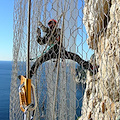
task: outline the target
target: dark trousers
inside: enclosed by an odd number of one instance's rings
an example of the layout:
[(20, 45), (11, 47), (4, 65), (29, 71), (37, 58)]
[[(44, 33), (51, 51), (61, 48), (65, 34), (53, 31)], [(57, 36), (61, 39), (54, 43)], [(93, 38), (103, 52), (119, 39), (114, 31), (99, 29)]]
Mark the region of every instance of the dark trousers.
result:
[[(60, 45), (59, 44), (55, 44), (51, 49), (48, 49), (50, 50), (38, 58), (37, 59), (33, 65), (32, 66), (30, 72), (30, 79), (32, 77), (37, 70), (40, 65), (45, 62), (52, 59), (57, 59), (59, 55), (59, 47)], [(78, 55), (74, 53), (66, 51), (64, 47), (63, 46), (61, 47), (60, 58), (64, 59), (68, 59), (72, 60), (76, 62), (80, 65), (85, 69), (87, 69), (91, 71), (92, 71), (92, 66), (89, 62), (84, 60)]]

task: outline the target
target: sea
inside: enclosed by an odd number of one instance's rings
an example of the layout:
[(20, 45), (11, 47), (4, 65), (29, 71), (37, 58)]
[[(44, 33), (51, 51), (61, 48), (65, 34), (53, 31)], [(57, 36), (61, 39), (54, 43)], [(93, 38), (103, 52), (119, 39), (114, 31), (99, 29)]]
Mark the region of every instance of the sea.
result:
[(9, 100), (10, 92), (10, 86), (11, 80), (12, 66), (12, 61), (0, 61), (0, 120), (9, 120), (9, 104), (10, 98)]
[[(9, 120), (9, 111), (10, 95), (10, 86), (11, 82), (12, 66), (12, 61), (0, 61), (0, 120)], [(84, 91), (82, 90), (83, 86), (82, 84), (76, 84), (76, 90), (77, 88), (76, 97), (77, 98), (76, 101), (77, 99), (76, 104), (76, 120), (77, 118), (77, 117), (81, 115), (82, 100), (83, 96), (84, 92), (83, 94)]]

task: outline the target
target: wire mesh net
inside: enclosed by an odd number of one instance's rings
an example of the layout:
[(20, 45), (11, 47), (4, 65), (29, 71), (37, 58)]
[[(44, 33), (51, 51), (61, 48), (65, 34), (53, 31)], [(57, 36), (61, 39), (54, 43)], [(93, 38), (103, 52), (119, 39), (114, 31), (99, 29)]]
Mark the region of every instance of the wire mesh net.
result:
[[(120, 79), (119, 81), (120, 69), (119, 64), (120, 56), (119, 47), (120, 43), (119, 28), (120, 24), (119, 22), (120, 10), (119, 6), (120, 4), (119, 0), (116, 1), (112, 0), (84, 0), (31, 0), (30, 36), (30, 77), (35, 87), (36, 92), (37, 104), (36, 112), (35, 117), (36, 120), (78, 120), (114, 120), (119, 119), (120, 111)], [(13, 57), (12, 78), (11, 82), (10, 105), (10, 120), (20, 120), (24, 119), (24, 113), (20, 110), (19, 101), (19, 93), (18, 89), (21, 81), (17, 78), (20, 74), (26, 76), (27, 45), (27, 32), (28, 10), (28, 0), (14, 0), (14, 22), (13, 27), (14, 31), (13, 46)]]

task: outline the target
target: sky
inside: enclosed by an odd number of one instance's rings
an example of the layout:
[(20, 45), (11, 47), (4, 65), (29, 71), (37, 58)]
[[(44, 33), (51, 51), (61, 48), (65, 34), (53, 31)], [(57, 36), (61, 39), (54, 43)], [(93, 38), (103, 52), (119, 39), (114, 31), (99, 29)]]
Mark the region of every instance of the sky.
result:
[[(13, 16), (14, 4), (14, 0), (0, 0), (0, 16), (1, 14), (0, 21), (0, 26), (1, 24), (0, 31), (0, 61), (10, 61), (14, 58), (12, 58), (13, 54), (12, 56), (13, 44)], [(90, 52), (89, 50), (90, 53), (89, 59), (91, 55), (91, 50)], [(78, 50), (81, 51), (81, 50), (82, 49)], [(86, 54), (85, 52), (84, 55)], [(88, 54), (89, 56), (89, 53), (87, 53)], [(87, 46), (86, 44), (85, 46)]]
[(12, 56), (13, 40), (13, 12), (14, 4), (14, 0), (0, 0), (0, 61), (10, 61), (12, 60)]

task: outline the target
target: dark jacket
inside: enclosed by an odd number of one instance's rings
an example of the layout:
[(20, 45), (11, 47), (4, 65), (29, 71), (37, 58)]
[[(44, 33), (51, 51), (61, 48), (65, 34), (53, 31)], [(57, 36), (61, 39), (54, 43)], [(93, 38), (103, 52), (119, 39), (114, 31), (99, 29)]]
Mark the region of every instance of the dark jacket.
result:
[[(49, 42), (48, 45), (51, 45), (60, 40), (61, 29), (60, 28), (56, 28), (53, 34), (52, 34), (52, 30), (49, 28), (43, 25), (41, 26), (42, 31), (46, 33), (44, 37), (38, 36), (37, 42), (41, 45), (46, 44), (48, 40), (49, 40)], [(49, 39), (50, 39), (50, 40)]]

